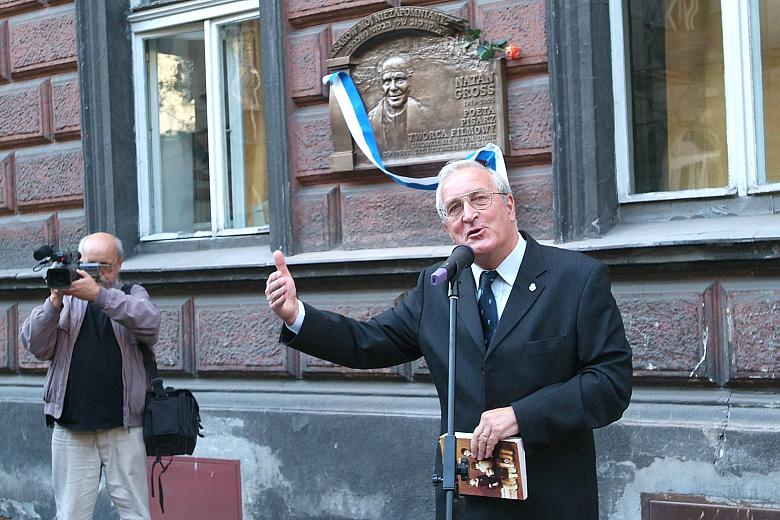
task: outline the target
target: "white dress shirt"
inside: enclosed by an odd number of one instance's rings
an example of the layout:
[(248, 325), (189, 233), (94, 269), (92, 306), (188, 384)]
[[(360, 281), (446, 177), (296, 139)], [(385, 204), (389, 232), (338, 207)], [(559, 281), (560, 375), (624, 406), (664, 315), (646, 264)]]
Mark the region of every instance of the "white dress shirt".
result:
[[(493, 292), (496, 299), (497, 310), (499, 321), (507, 302), (525, 253), (526, 246), (526, 242), (522, 236), (518, 234), (518, 240), (516, 245), (510, 253), (499, 265), (496, 269), (498, 275), (493, 282), (491, 286)], [(474, 263), (471, 267), (477, 289), (477, 301), (480, 296), (479, 285), (480, 275), (486, 270)]]

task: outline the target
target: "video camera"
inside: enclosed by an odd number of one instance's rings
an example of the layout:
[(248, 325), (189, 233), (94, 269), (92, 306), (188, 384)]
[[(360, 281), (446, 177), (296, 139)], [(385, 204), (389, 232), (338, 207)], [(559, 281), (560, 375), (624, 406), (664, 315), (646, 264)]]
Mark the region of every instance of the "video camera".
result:
[(55, 251), (51, 245), (44, 245), (35, 250), (33, 255), (35, 260), (39, 260), (39, 262), (33, 269), (35, 272), (47, 265), (51, 265), (46, 272), (45, 279), (48, 287), (54, 289), (65, 288), (70, 287), (71, 283), (76, 280), (82, 277), (75, 271), (79, 269), (86, 271), (93, 279), (98, 280), (100, 276), (100, 270), (103, 264), (97, 263), (84, 263), (80, 262), (81, 254), (77, 251)]

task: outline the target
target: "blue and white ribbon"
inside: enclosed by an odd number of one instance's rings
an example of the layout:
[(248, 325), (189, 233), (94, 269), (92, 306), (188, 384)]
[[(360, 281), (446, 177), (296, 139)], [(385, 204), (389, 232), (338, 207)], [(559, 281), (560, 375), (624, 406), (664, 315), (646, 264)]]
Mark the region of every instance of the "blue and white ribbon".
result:
[(506, 181), (508, 186), (509, 182), (503, 155), (500, 148), (496, 145), (492, 143), (488, 143), (488, 144), (464, 158), (466, 160), (474, 160), (483, 162), (489, 168), (494, 171)]
[[(334, 95), (353, 139), (365, 156), (378, 168), (396, 182), (407, 187), (426, 190), (435, 190), (438, 184), (438, 177), (416, 178), (401, 176), (388, 171), (385, 167), (377, 147), (372, 127), (361, 98), (350, 75), (342, 70), (322, 77), (323, 84), (330, 84), (330, 93)], [(469, 155), (463, 159), (481, 161), (508, 181), (503, 155), (499, 147), (492, 142)]]

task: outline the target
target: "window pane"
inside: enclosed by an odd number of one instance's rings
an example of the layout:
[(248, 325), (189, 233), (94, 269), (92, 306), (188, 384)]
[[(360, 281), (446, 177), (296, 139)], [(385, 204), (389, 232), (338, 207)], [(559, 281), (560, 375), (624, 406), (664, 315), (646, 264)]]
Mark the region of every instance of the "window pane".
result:
[(766, 172), (765, 183), (780, 183), (780, 3), (776, 0), (762, 0), (759, 4), (761, 44), (762, 92), (763, 97), (764, 129)]
[(197, 31), (148, 40), (149, 77), (150, 161), (150, 189), (151, 233), (170, 232), (191, 233), (195, 231), (211, 231), (210, 187), (209, 182), (205, 60), (203, 31)]
[(227, 227), (236, 228), (266, 226), (269, 222), (268, 191), (262, 79), (259, 46), (259, 23), (257, 19), (224, 26), (221, 31), (221, 38), (224, 68), (225, 127), (227, 190), (227, 204), (228, 212)]
[(719, 187), (728, 185), (723, 48), (720, 0), (666, 0), (662, 1), (628, 0), (628, 20), (633, 146), (633, 166), (632, 193), (643, 193)]

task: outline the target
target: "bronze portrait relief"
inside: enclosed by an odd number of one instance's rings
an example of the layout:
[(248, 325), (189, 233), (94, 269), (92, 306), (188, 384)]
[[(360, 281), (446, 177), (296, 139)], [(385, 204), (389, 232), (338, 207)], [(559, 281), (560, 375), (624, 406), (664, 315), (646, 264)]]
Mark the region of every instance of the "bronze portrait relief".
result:
[(383, 96), (368, 114), (376, 141), (381, 151), (389, 152), (408, 149), (408, 133), (423, 131), (431, 115), (432, 110), (410, 95), (413, 72), (409, 60), (403, 56), (393, 56), (380, 62), (377, 68), (377, 75), (381, 85)]
[[(362, 99), (382, 160), (386, 166), (416, 164), (460, 158), (464, 151), (478, 149), (490, 142), (506, 148), (507, 132), (503, 58), (481, 61), (472, 49), (463, 48), (461, 36), (466, 26), (465, 21), (434, 10), (421, 8), (405, 7), (385, 10), (363, 19), (341, 36), (331, 49), (331, 57), (327, 62), (329, 72), (348, 71)], [(341, 171), (371, 167), (371, 163), (352, 142), (338, 106), (331, 95), (331, 117), (334, 147), (332, 170)]]

